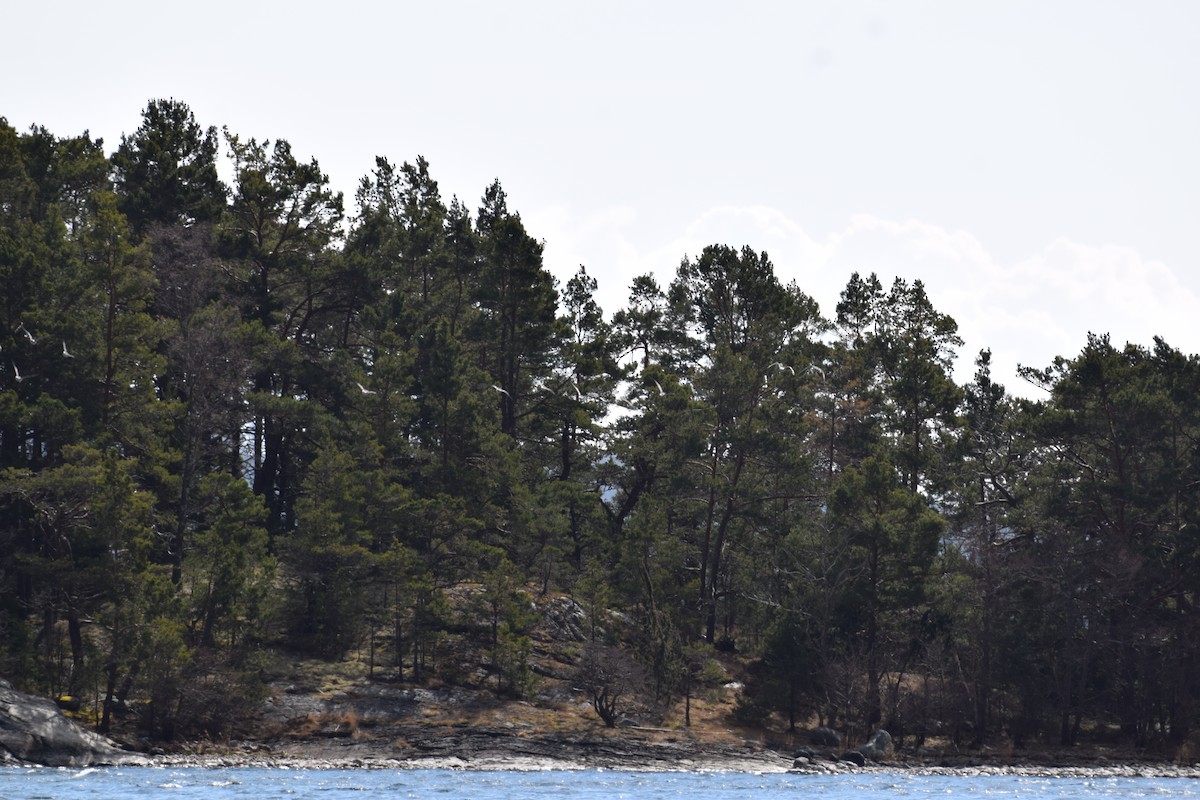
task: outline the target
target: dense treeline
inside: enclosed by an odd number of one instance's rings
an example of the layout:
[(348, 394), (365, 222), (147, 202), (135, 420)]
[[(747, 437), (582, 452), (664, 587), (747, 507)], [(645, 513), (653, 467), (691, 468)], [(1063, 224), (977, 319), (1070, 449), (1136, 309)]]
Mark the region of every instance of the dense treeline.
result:
[[(992, 377), (986, 350), (970, 383), (956, 386), (950, 371), (960, 342), (954, 320), (933, 308), (921, 283), (854, 275), (828, 316), (798, 286), (781, 284), (766, 254), (717, 244), (683, 260), (669, 285), (637, 277), (625, 307), (608, 316), (595, 303), (596, 282), (583, 267), (562, 287), (543, 266), (542, 248), (494, 182), (475, 209), (441, 195), (424, 159), (396, 166), (382, 157), (360, 183), (350, 217), (316, 161), (297, 158), (290, 146), (201, 127), (184, 103), (156, 100), (109, 157), (97, 139), (0, 129), (0, 671), (37, 690), (91, 699), (101, 729), (134, 701), (153, 735), (217, 731), (236, 698), (253, 701), (264, 647), (333, 659), (365, 643), (404, 680), (451, 679), (445, 632), (464, 629), (489, 651), (497, 691), (517, 696), (530, 690), (527, 592), (569, 592), (585, 608), (622, 607), (639, 622), (636, 652), (661, 699), (689, 694), (711, 649), (738, 650), (755, 665), (739, 712), (749, 721), (805, 721), (988, 741), (1002, 735), (1073, 742), (1085, 731), (1117, 732), (1135, 742), (1183, 739), (1197, 720), (1200, 363), (1159, 341), (1150, 350), (1092, 335), (1081, 353), (1022, 375), (1046, 391), (1037, 403), (1011, 397)], [(446, 600), (449, 588), (478, 584), (472, 620)]]

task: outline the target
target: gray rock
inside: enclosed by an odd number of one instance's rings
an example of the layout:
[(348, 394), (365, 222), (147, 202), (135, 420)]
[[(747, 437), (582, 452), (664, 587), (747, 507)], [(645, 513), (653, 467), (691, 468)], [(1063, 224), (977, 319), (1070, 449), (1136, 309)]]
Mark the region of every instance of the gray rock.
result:
[(82, 767), (94, 765), (134, 763), (141, 758), (118, 749), (109, 739), (85, 730), (62, 714), (54, 702), (17, 691), (6, 681), (0, 679), (0, 753), (20, 761), (37, 763), (49, 766)]
[(582, 642), (587, 641), (589, 637), (589, 625), (587, 613), (581, 604), (569, 597), (553, 598), (545, 604), (542, 613), (552, 640)]
[(892, 738), (886, 730), (880, 729), (874, 733), (867, 743), (857, 749), (866, 759), (873, 761), (883, 760), (891, 756), (894, 752), (894, 746)]
[(838, 761), (853, 763), (858, 766), (865, 766), (866, 760), (865, 756), (860, 752), (856, 750), (852, 750), (842, 753), (839, 757)]

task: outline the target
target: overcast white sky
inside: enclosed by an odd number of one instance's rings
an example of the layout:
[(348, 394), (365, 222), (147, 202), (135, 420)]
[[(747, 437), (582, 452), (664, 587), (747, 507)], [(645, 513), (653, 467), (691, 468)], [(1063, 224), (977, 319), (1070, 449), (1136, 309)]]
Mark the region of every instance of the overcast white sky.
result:
[(829, 314), (852, 271), (923, 280), (937, 308), (955, 318), (965, 339), (957, 376), (967, 380), (976, 351), (991, 347), (998, 378), (1019, 394), (1032, 391), (1013, 376), (1017, 362), (1037, 366), (1080, 352), (1089, 330), (1147, 345), (1156, 334), (1187, 353), (1200, 349), (1200, 3), (1187, 0), (997, 2), (845, 0), (822, 2), (475, 0), (432, 2), (86, 2), (61, 0), (6, 7), (0, 38), (0, 114), (21, 131), (36, 122), (65, 137), (88, 129), (111, 149), (137, 127), (148, 99), (171, 96), (190, 105), (202, 125), (226, 125), (244, 137), (287, 138), (301, 157), (316, 156), (353, 211), (353, 189), (380, 154), (398, 163), (424, 154), (447, 199), (456, 194), (474, 209), (485, 187), (498, 176), (531, 234), (546, 241), (546, 265), (565, 281), (582, 262), (600, 282), (602, 304), (608, 314), (623, 305), (631, 277), (652, 271), (665, 285), (682, 257), (717, 242), (768, 251), (782, 279), (794, 279)]

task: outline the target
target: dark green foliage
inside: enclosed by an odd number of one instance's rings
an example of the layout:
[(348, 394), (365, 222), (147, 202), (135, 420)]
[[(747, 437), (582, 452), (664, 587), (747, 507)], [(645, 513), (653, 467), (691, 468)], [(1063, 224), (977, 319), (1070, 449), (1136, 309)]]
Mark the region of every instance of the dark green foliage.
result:
[(114, 184), (121, 200), (120, 207), (134, 230), (143, 231), (152, 224), (171, 225), (216, 222), (225, 207), (227, 190), (219, 180), (217, 168), (218, 135), (215, 127), (201, 129), (186, 104), (171, 99), (150, 101), (143, 114), (143, 123), (134, 134), (124, 137), (111, 159)]

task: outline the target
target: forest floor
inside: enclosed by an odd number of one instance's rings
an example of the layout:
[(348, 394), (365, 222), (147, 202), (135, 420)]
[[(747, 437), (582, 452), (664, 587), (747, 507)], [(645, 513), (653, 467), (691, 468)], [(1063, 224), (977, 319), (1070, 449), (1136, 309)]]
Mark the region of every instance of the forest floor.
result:
[[(724, 675), (690, 701), (690, 724), (686, 724), (682, 699), (665, 709), (631, 705), (624, 720), (614, 728), (603, 725), (574, 676), (580, 647), (578, 628), (565, 638), (562, 624), (535, 627), (528, 661), (534, 676), (525, 700), (501, 699), (485, 653), (448, 641), (442, 657), (454, 665), (454, 681), (407, 681), (381, 665), (383, 654), (356, 652), (337, 662), (295, 658), (276, 651), (264, 666), (268, 693), (253, 718), (239, 721), (232, 739), (179, 742), (154, 749), (156, 762), (170, 764), (339, 766), (409, 768), (523, 769), (730, 770), (753, 772), (831, 772), (890, 769), (961, 773), (1000, 772), (1039, 775), (1168, 775), (1200, 778), (1200, 749), (1151, 750), (1097, 743), (1068, 748), (1033, 745), (1018, 749), (1006, 743), (977, 749), (958, 748), (949, 740), (929, 739), (919, 747), (902, 740), (888, 759), (861, 767), (839, 759), (840, 754), (864, 743), (853, 739), (833, 748), (812, 746), (807, 728), (789, 734), (783, 721), (772, 719), (763, 727), (742, 726), (735, 715), (746, 664), (739, 656), (726, 654), (720, 658)], [(144, 752), (154, 746), (129, 732), (117, 741)]]
[[(734, 715), (738, 691), (737, 682), (692, 701), (690, 725), (684, 725), (682, 703), (652, 723), (604, 727), (584, 695), (564, 680), (541, 677), (537, 695), (529, 700), (504, 700), (489, 688), (396, 682), (384, 676), (368, 677), (363, 662), (294, 661), (287, 664), (271, 682), (261, 715), (242, 726), (234, 740), (179, 742), (154, 759), (158, 763), (181, 765), (280, 765), (314, 767), (502, 769), (611, 769), (668, 771), (829, 772), (899, 770), (932, 773), (1096, 776), (1174, 776), (1200, 778), (1200, 761), (1186, 755), (1111, 745), (956, 748), (949, 740), (933, 739), (918, 748), (902, 742), (889, 759), (863, 767), (839, 760), (839, 754), (861, 743), (850, 741), (836, 748), (811, 746), (806, 729), (791, 735), (781, 729), (755, 729), (737, 724)], [(813, 751), (808, 761), (796, 762), (796, 753), (805, 749)]]
[[(929, 774), (1013, 774), (1043, 776), (1106, 777), (1134, 776), (1200, 778), (1200, 764), (1161, 753), (1110, 746), (1088, 745), (1072, 748), (1047, 748), (958, 750), (949, 742), (932, 740), (920, 749), (902, 746), (886, 760), (860, 767), (838, 758), (852, 743), (836, 748), (811, 747), (804, 732), (794, 736), (742, 728), (731, 721), (733, 702), (729, 697), (697, 701), (692, 707), (692, 725), (604, 727), (580, 696), (558, 702), (498, 700), (491, 692), (451, 687), (419, 687), (355, 680), (313, 692), (291, 684), (276, 685), (262, 718), (243, 731), (244, 739), (187, 742), (154, 759), (157, 764), (206, 766), (283, 766), (317, 768), (432, 768), (504, 770), (609, 769), (636, 771), (708, 771), (833, 773), (893, 770)], [(803, 747), (815, 752), (798, 762), (794, 754)]]

